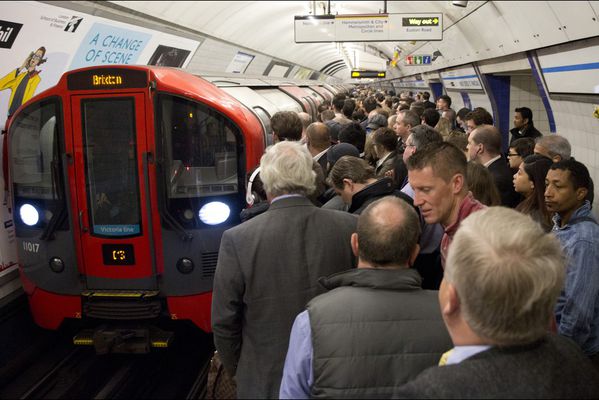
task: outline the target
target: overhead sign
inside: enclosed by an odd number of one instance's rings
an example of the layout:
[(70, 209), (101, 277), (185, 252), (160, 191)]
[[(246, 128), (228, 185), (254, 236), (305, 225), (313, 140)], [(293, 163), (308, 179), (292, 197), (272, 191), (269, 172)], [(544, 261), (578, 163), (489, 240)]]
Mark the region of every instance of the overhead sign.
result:
[(405, 65), (409, 66), (412, 65), (430, 65), (432, 62), (432, 56), (430, 55), (410, 55), (405, 57)]
[(440, 73), (443, 84), (446, 89), (463, 90), (483, 90), (482, 85), (474, 68), (470, 66), (444, 71)]
[(304, 16), (295, 16), (294, 30), (296, 43), (333, 42), (402, 41), (429, 41), (442, 40), (443, 32), (442, 13), (398, 13), (394, 14), (348, 15)]
[(384, 71), (352, 71), (351, 73), (351, 77), (354, 78), (385, 78), (386, 76), (386, 72)]

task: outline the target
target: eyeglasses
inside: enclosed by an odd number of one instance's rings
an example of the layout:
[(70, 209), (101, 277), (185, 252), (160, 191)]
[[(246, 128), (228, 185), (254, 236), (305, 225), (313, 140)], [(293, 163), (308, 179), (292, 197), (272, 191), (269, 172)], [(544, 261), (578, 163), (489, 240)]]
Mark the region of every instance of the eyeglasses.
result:
[(520, 155), (516, 153), (515, 153), (509, 153), (508, 152), (507, 157), (515, 157)]

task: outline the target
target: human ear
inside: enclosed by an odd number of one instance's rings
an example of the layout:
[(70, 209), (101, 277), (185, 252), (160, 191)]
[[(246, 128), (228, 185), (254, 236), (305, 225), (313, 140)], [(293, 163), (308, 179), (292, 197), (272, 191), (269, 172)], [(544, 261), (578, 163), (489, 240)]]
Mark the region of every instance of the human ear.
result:
[(358, 235), (357, 233), (353, 233), (351, 236), (350, 241), (352, 252), (356, 258), (357, 256), (358, 258), (359, 250), (358, 239)]
[(579, 201), (585, 200), (588, 194), (588, 189), (581, 187), (576, 190), (576, 199)]

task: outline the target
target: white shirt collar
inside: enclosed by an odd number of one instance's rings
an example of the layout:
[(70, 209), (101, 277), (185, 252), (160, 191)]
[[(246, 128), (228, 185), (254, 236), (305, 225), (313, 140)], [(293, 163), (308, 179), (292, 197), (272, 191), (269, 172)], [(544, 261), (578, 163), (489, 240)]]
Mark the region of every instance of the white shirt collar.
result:
[(314, 162), (315, 161), (319, 161), (319, 160), (322, 156), (326, 154), (330, 147), (327, 148), (313, 157)]
[(488, 168), (490, 164), (491, 164), (497, 160), (501, 158), (501, 155), (499, 155), (495, 157), (490, 160), (486, 163), (485, 162), (484, 167)]
[(455, 346), (449, 354), (448, 356), (446, 365), (457, 364), (468, 358), (469, 358), (492, 347), (488, 345), (474, 345), (472, 346)]

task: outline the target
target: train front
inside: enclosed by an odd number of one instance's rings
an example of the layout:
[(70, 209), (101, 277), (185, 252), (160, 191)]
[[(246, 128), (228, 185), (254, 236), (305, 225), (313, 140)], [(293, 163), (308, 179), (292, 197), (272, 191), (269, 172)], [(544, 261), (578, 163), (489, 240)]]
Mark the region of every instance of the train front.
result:
[[(36, 323), (47, 329), (57, 329), (65, 318), (83, 319), (95, 327), (74, 338), (76, 343), (94, 345), (98, 351), (141, 351), (168, 345), (168, 335), (149, 327), (163, 317), (191, 321), (201, 329), (209, 332), (212, 281), (222, 232), (239, 223), (239, 213), (244, 205), (244, 180), (247, 169), (256, 164), (263, 145), (260, 123), (245, 109), (207, 82), (177, 70), (142, 67), (97, 67), (67, 72), (55, 87), (34, 98), (15, 113), (9, 125), (8, 148), (9, 179), (15, 220), (21, 279)], [(117, 348), (127, 340), (136, 345)]]

